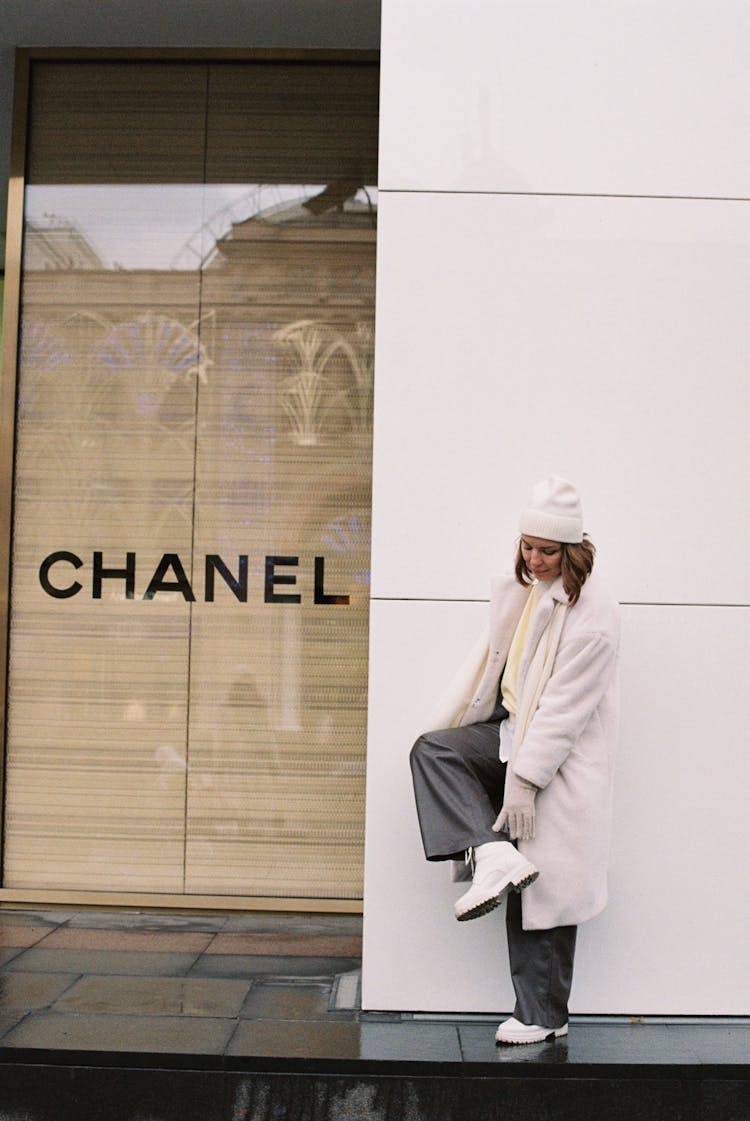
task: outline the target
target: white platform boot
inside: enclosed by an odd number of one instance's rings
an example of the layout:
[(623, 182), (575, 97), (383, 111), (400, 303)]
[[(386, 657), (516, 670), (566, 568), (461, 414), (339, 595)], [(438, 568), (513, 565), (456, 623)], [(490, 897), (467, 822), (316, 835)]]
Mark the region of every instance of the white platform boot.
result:
[(549, 1028), (538, 1025), (527, 1025), (520, 1022), (515, 1017), (511, 1017), (499, 1025), (495, 1037), (496, 1044), (512, 1044), (517, 1045), (541, 1042), (563, 1037), (568, 1034), (568, 1024), (556, 1029)]
[(509, 842), (498, 841), (485, 843), (473, 849), (475, 867), (472, 884), (468, 891), (457, 900), (454, 906), (457, 921), (465, 921), (479, 917), (489, 912), (499, 905), (510, 890), (520, 891), (533, 882), (539, 875), (538, 870)]

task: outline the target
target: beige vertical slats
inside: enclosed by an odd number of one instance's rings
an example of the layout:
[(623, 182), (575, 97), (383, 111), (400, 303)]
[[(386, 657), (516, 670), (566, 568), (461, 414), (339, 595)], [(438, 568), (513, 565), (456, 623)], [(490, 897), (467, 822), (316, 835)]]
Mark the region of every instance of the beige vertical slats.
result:
[[(177, 275), (157, 287), (150, 276), (121, 273), (114, 292), (98, 270), (27, 272), (24, 286), (16, 465), (4, 878), (5, 887), (182, 891), (189, 624), (189, 605), (171, 593), (146, 602), (141, 598), (163, 552), (179, 552), (189, 560), (192, 534), (196, 367), (197, 350), (184, 323), (197, 316), (198, 279), (192, 274)], [(126, 600), (124, 579), (103, 578), (100, 599), (93, 599), (94, 552), (108, 570), (125, 568), (128, 552), (135, 554), (135, 599)], [(78, 580), (82, 589), (71, 598), (57, 599), (45, 593), (38, 576), (43, 559), (62, 549), (80, 558), (81, 568), (62, 560), (49, 571), (49, 584), (63, 590)]]
[[(218, 231), (210, 221), (214, 194), (188, 193), (196, 240), (203, 240), (203, 271), (112, 267), (81, 243), (87, 231), (60, 224), (27, 242), (19, 400), (4, 879), (5, 887), (184, 893), (187, 901), (210, 895), (353, 900), (361, 895), (367, 654), (375, 223), (374, 183), (377, 140), (377, 71), (373, 66), (265, 62), (220, 64), (43, 63), (33, 73), (30, 177), (39, 184), (72, 184), (133, 184), (112, 206), (112, 223), (124, 231), (140, 227), (128, 207), (144, 206), (139, 184), (195, 183), (210, 183), (279, 184), (277, 205)], [(144, 590), (163, 553), (179, 555), (196, 597), (190, 604), (174, 589), (144, 601)], [(135, 596), (126, 600), (123, 580), (104, 580), (102, 599), (92, 599), (93, 554), (99, 550), (107, 567), (122, 567), (127, 551), (136, 554)], [(45, 595), (37, 573), (42, 559), (66, 549), (84, 561), (79, 571), (63, 560), (49, 574), (54, 586), (80, 580), (82, 591), (66, 600)], [(247, 557), (247, 598), (240, 600), (217, 572), (212, 602), (206, 599), (205, 555), (218, 556), (235, 577)], [(277, 574), (297, 581), (273, 585), (276, 594), (299, 594), (300, 603), (264, 602), (266, 557), (298, 557), (298, 565), (277, 563)], [(316, 602), (316, 559), (323, 558), (317, 591), (348, 602)]]
[[(196, 556), (218, 548), (236, 572), (238, 555), (249, 555), (248, 603), (240, 610), (225, 587), (218, 590), (215, 603), (196, 605), (193, 615), (188, 832), (188, 890), (355, 899), (361, 894), (369, 583), (372, 354), (376, 235), (364, 204), (337, 218), (341, 225), (310, 224), (304, 208), (290, 204), (267, 218), (253, 219), (234, 228), (222, 262), (204, 273), (204, 302), (216, 316), (218, 345), (210, 378), (199, 394)], [(298, 565), (278, 568), (297, 583), (277, 586), (278, 593), (299, 595), (301, 603), (264, 603), (264, 556), (298, 557)], [(325, 594), (347, 596), (347, 604), (315, 604), (315, 557), (325, 561)]]

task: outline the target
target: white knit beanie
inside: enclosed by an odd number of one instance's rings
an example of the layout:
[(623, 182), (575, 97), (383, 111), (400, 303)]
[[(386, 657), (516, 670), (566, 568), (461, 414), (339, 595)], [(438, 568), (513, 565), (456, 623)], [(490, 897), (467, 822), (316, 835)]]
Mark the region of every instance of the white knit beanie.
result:
[(520, 533), (559, 542), (572, 543), (580, 543), (583, 538), (583, 514), (579, 495), (573, 484), (554, 474), (533, 486), (528, 506), (520, 518)]

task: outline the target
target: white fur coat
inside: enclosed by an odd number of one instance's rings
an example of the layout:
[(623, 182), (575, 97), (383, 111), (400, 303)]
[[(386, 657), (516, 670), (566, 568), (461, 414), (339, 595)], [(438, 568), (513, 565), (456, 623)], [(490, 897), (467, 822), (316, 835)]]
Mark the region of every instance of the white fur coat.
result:
[[(540, 788), (536, 801), (536, 836), (518, 847), (540, 870), (539, 878), (522, 893), (523, 928), (540, 929), (583, 922), (601, 911), (607, 900), (607, 867), (610, 841), (613, 763), (617, 737), (619, 612), (593, 573), (583, 587), (578, 603), (569, 608), (560, 577), (544, 589), (535, 608), (519, 671), (517, 725), (509, 769)], [(529, 593), (511, 577), (498, 577), (492, 583), (489, 633), (473, 648), (446, 693), (432, 723), (433, 728), (467, 725), (488, 719), (494, 708), (498, 685), (515, 629)], [(553, 660), (541, 674), (538, 652), (545, 646), (549, 652), (552, 630)]]

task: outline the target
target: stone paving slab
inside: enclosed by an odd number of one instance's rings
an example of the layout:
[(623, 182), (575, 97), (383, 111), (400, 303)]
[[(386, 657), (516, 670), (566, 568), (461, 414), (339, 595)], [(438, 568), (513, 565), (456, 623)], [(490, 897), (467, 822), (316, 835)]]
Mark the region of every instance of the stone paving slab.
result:
[[(331, 982), (306, 982), (298, 981), (257, 981), (252, 985), (239, 1015), (244, 1018), (274, 1020), (280, 1019), (301, 1020), (324, 1020), (330, 1017), (329, 1005), (331, 992)], [(346, 1015), (354, 1015), (353, 1010)]]
[(71, 929), (82, 928), (96, 930), (130, 930), (143, 931), (160, 930), (164, 931), (215, 932), (222, 930), (229, 920), (230, 915), (208, 914), (182, 914), (147, 912), (112, 912), (86, 911), (72, 914), (66, 924)]
[(231, 1018), (126, 1015), (70, 1014), (59, 1012), (30, 1013), (2, 1038), (2, 1048), (30, 1048), (52, 1050), (127, 1052), (157, 1054), (161, 1053), (219, 1055), (224, 1053), (235, 1029), (236, 1021)]
[(709, 1020), (701, 1024), (656, 1024), (637, 1022), (578, 1022), (573, 1018), (568, 1036), (538, 1045), (518, 1047), (495, 1047), (492, 1032), (486, 1024), (459, 1024), (458, 1029), (464, 1058), (468, 1063), (497, 1065), (542, 1062), (557, 1066), (616, 1066), (623, 1063), (639, 1067), (744, 1064), (750, 1068), (750, 1022), (733, 1026), (712, 1024)]
[(250, 912), (248, 913), (231, 913), (227, 915), (222, 929), (227, 932), (277, 932), (281, 931), (306, 935), (320, 934), (355, 935), (362, 936), (362, 915), (345, 913), (317, 914), (273, 913)]
[(0, 969), (2, 969), (18, 956), (24, 952), (24, 947), (6, 947), (4, 948), (0, 948)]
[(0, 1047), (4, 1046), (4, 1036), (22, 1020), (26, 1013), (19, 1010), (15, 1015), (11, 1014), (0, 1014)]
[(337, 1061), (342, 1060), (364, 1062), (371, 1060), (380, 1062), (460, 1064), (463, 1058), (456, 1026), (447, 1023), (426, 1025), (413, 1023), (385, 1024), (351, 1022), (261, 1021), (242, 1021), (226, 1050), (228, 1055), (278, 1056), (283, 1055), (297, 1059)]
[(45, 926), (56, 927), (70, 921), (76, 913), (67, 911), (27, 910), (12, 910), (5, 907), (0, 907), (0, 926)]
[(5, 971), (68, 973), (103, 975), (145, 975), (180, 976), (188, 973), (198, 957), (197, 953), (149, 952), (60, 949), (46, 949), (42, 947), (35, 947), (18, 954), (3, 966)]
[(267, 975), (271, 976), (292, 978), (312, 977), (327, 978), (331, 983), (335, 974), (346, 972), (359, 966), (359, 959), (347, 958), (290, 957), (261, 955), (241, 955), (203, 954), (197, 960), (190, 971), (191, 976), (241, 978)]
[(120, 951), (126, 950), (152, 952), (170, 951), (199, 954), (205, 951), (216, 936), (210, 932), (143, 930), (119, 930), (63, 927), (46, 934), (44, 949), (73, 949)]
[(347, 1022), (269, 1021), (243, 1020), (238, 1026), (227, 1048), (227, 1054), (233, 1056), (275, 1057), (281, 1055), (297, 1059), (328, 1059), (335, 1058), (353, 1060), (360, 1058), (360, 1024)]
[(60, 1012), (74, 1012), (151, 1015), (171, 1015), (207, 1017), (238, 1017), (252, 986), (252, 981), (238, 980), (159, 977), (97, 977), (87, 976), (79, 979), (54, 1003), (54, 1010)]
[(0, 1009), (4, 1012), (16, 1009), (26, 1011), (49, 1007), (80, 978), (77, 973), (19, 973), (5, 972), (0, 974)]
[(358, 936), (323, 934), (291, 934), (287, 932), (271, 933), (264, 934), (254, 933), (228, 933), (216, 934), (205, 951), (210, 954), (228, 954), (316, 957), (361, 957), (362, 941)]
[(5, 925), (0, 919), (0, 947), (31, 947), (54, 933), (55, 928), (50, 925), (45, 926), (18, 924), (11, 924)]

